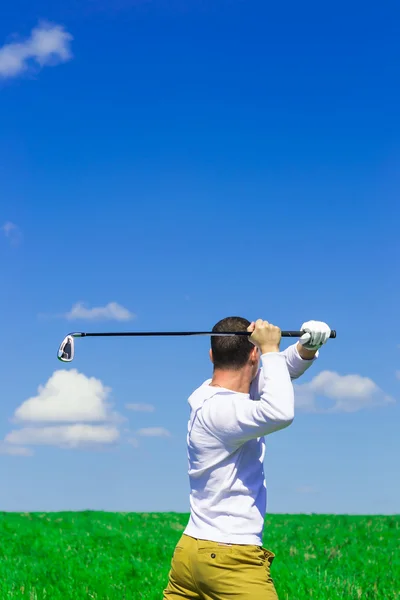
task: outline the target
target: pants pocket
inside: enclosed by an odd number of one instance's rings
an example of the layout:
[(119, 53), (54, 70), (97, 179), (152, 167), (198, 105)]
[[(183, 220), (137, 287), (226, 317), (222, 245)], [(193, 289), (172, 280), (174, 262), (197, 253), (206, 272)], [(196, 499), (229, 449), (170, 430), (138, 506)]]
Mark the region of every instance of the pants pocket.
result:
[(277, 600), (274, 584), (270, 574), (270, 565), (274, 557), (273, 553), (259, 546), (236, 546), (227, 547), (215, 545), (210, 545), (206, 548), (202, 548), (197, 554), (196, 571), (198, 587), (202, 591), (204, 600), (254, 600)]
[(263, 547), (261, 549), (263, 553), (265, 562), (268, 563), (268, 564), (270, 567), (275, 558), (275, 554), (269, 550)]

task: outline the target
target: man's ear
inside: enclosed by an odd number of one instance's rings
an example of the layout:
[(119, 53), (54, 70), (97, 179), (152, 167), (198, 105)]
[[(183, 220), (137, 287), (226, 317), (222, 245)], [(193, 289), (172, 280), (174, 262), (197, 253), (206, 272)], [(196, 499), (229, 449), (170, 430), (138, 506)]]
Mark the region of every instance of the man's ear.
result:
[(214, 363), (212, 351), (212, 349), (210, 349), (209, 352), (209, 356), (212, 363)]
[(254, 346), (255, 347), (251, 350), (250, 357), (250, 358), (253, 364), (255, 364), (259, 362), (260, 360), (260, 356), (259, 352), (258, 347)]

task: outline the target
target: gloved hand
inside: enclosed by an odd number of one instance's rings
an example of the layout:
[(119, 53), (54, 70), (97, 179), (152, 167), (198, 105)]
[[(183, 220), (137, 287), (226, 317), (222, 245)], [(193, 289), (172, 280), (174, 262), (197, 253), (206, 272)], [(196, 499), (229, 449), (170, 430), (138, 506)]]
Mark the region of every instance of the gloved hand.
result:
[(300, 329), (306, 332), (300, 337), (299, 342), (305, 349), (312, 351), (316, 351), (323, 345), (324, 345), (329, 338), (331, 333), (331, 330), (327, 324), (323, 322), (317, 321), (312, 320), (304, 323)]

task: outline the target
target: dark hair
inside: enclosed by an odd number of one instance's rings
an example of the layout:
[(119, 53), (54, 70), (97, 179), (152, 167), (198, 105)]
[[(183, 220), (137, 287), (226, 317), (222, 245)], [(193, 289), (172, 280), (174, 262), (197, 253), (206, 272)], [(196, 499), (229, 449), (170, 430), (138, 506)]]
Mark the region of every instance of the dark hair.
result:
[[(254, 345), (249, 341), (247, 336), (211, 336), (211, 346), (213, 357), (214, 369), (223, 369), (236, 370), (244, 366), (248, 361), (251, 350), (254, 349)], [(221, 320), (213, 327), (212, 332), (223, 332), (246, 331), (251, 323), (246, 319), (239, 317), (228, 317)]]

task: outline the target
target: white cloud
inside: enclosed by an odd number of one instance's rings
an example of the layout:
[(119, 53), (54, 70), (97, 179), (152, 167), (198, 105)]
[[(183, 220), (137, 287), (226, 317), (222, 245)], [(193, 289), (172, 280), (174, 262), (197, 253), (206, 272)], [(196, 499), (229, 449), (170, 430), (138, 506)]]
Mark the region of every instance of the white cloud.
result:
[(55, 446), (65, 448), (77, 448), (83, 446), (98, 444), (114, 444), (119, 438), (119, 430), (114, 426), (107, 426), (103, 425), (99, 426), (84, 424), (74, 424), (70, 425), (41, 427), (29, 427), (18, 430), (14, 430), (7, 434), (4, 440), (6, 444), (25, 445), (44, 445)]
[[(314, 377), (311, 382), (303, 384), (295, 384), (295, 396), (296, 408), (309, 412), (355, 412), (362, 409), (385, 405), (394, 402), (393, 398), (385, 394), (374, 381), (369, 378), (354, 374), (343, 376), (335, 372), (328, 371), (324, 371)], [(317, 403), (317, 399), (320, 395), (331, 401), (332, 406), (328, 407), (323, 407), (323, 402)]]
[(153, 412), (155, 411), (155, 407), (153, 405), (144, 403), (127, 403), (129, 404), (125, 404), (125, 408), (126, 408), (133, 411), (140, 412)]
[(77, 302), (69, 312), (64, 315), (68, 320), (77, 320), (81, 319), (90, 320), (106, 320), (127, 321), (132, 319), (136, 316), (127, 309), (116, 302), (111, 302), (103, 307), (98, 307), (88, 308), (81, 302)]
[(400, 370), (397, 370), (396, 373), (397, 380), (398, 378), (400, 381)]
[(15, 456), (32, 456), (33, 454), (32, 449), (21, 446), (16, 446), (7, 444), (1, 441), (0, 446), (0, 454), (3, 454)]
[(139, 443), (137, 439), (133, 438), (129, 438), (128, 440), (128, 444), (129, 444), (134, 447), (137, 448), (139, 445)]
[(112, 390), (105, 386), (102, 381), (93, 377), (88, 377), (74, 369), (69, 371), (63, 370), (58, 370), (53, 373), (44, 386), (39, 386), (37, 395), (26, 400), (15, 412), (15, 419), (19, 421), (37, 423), (52, 422), (56, 423), (67, 422), (101, 422), (113, 420), (117, 420), (118, 415), (111, 412), (111, 405), (106, 402)]
[(5, 236), (13, 246), (17, 246), (22, 240), (22, 233), (19, 227), (15, 224), (9, 221), (1, 225), (0, 229)]
[(140, 429), (136, 432), (138, 436), (151, 437), (170, 437), (170, 432), (164, 428), (160, 427), (155, 427), (151, 428), (144, 428)]
[(20, 75), (33, 67), (40, 68), (57, 64), (68, 61), (72, 58), (70, 47), (70, 43), (73, 38), (62, 26), (48, 23), (42, 23), (32, 30), (30, 37), (22, 41), (18, 41), (3, 45), (0, 49), (0, 77), (7, 78), (11, 78)]

